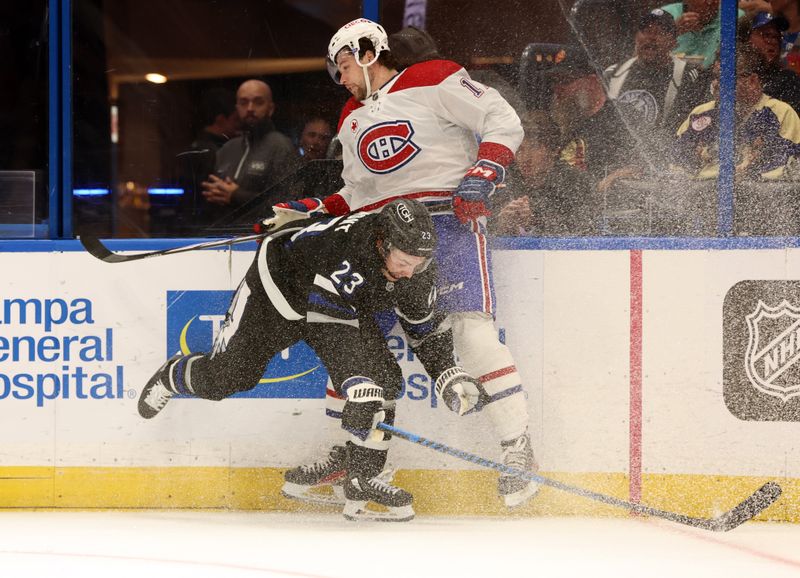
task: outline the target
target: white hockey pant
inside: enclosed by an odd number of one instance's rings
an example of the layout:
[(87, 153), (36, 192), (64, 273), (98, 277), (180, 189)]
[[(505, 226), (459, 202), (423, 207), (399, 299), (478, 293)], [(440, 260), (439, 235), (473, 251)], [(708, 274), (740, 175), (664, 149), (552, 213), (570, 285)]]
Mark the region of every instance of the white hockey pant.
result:
[(469, 373), (480, 380), (489, 397), (489, 402), (482, 410), (487, 412), (497, 434), (501, 441), (511, 441), (526, 432), (529, 421), (525, 392), (522, 386), (521, 378), (515, 366), (513, 358), (507, 346), (501, 342), (491, 316), (481, 312), (451, 313), (446, 322), (452, 328), (454, 345), (461, 366)]

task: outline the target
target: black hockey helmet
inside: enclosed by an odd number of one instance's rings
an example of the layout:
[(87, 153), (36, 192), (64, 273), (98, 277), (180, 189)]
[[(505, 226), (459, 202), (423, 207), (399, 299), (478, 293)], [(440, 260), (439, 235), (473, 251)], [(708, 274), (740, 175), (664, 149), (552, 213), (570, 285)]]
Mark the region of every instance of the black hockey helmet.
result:
[(441, 58), (439, 54), (435, 43), (431, 36), (425, 31), (413, 26), (408, 26), (392, 34), (388, 38), (388, 42), (390, 50), (399, 68), (404, 68), (420, 62)]
[(409, 199), (399, 199), (391, 202), (384, 206), (380, 214), (379, 224), (385, 252), (396, 248), (408, 254), (427, 258), (426, 265), (430, 262), (437, 243), (437, 237), (432, 220), (425, 206), (417, 201)]

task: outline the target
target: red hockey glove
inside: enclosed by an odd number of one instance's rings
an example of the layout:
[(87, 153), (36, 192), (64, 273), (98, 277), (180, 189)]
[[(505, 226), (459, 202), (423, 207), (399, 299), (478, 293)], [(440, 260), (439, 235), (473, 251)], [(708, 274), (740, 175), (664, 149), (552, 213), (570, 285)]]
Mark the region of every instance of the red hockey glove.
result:
[(489, 199), (498, 187), (502, 186), (505, 179), (505, 169), (502, 165), (485, 159), (480, 159), (469, 169), (453, 195), (453, 210), (460, 222), (465, 223), (491, 214), (486, 205)]

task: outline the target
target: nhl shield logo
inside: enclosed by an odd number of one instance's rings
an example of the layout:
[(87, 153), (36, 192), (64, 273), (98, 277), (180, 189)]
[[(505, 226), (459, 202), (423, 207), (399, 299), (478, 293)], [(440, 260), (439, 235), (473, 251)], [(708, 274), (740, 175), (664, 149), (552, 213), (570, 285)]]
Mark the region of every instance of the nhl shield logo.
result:
[(800, 322), (800, 308), (794, 306), (785, 299), (777, 306), (772, 308), (759, 299), (755, 310), (746, 317), (749, 338), (745, 358), (745, 367), (747, 376), (752, 386), (765, 394), (779, 398), (785, 403), (792, 398), (800, 395)]

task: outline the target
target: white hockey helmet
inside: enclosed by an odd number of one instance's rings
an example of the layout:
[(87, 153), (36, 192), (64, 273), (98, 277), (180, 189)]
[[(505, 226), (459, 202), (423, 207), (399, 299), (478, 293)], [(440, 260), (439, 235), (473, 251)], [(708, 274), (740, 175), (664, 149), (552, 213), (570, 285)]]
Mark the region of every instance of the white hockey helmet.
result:
[[(382, 51), (389, 51), (388, 36), (383, 27), (373, 21), (363, 18), (359, 18), (344, 25), (334, 34), (329, 43), (326, 61), (329, 73), (337, 84), (341, 83), (336, 61), (337, 56), (341, 51), (346, 49), (351, 52), (360, 66), (366, 68), (375, 62)], [(375, 58), (367, 63), (360, 63), (359, 42), (363, 38), (369, 40), (375, 48)]]

